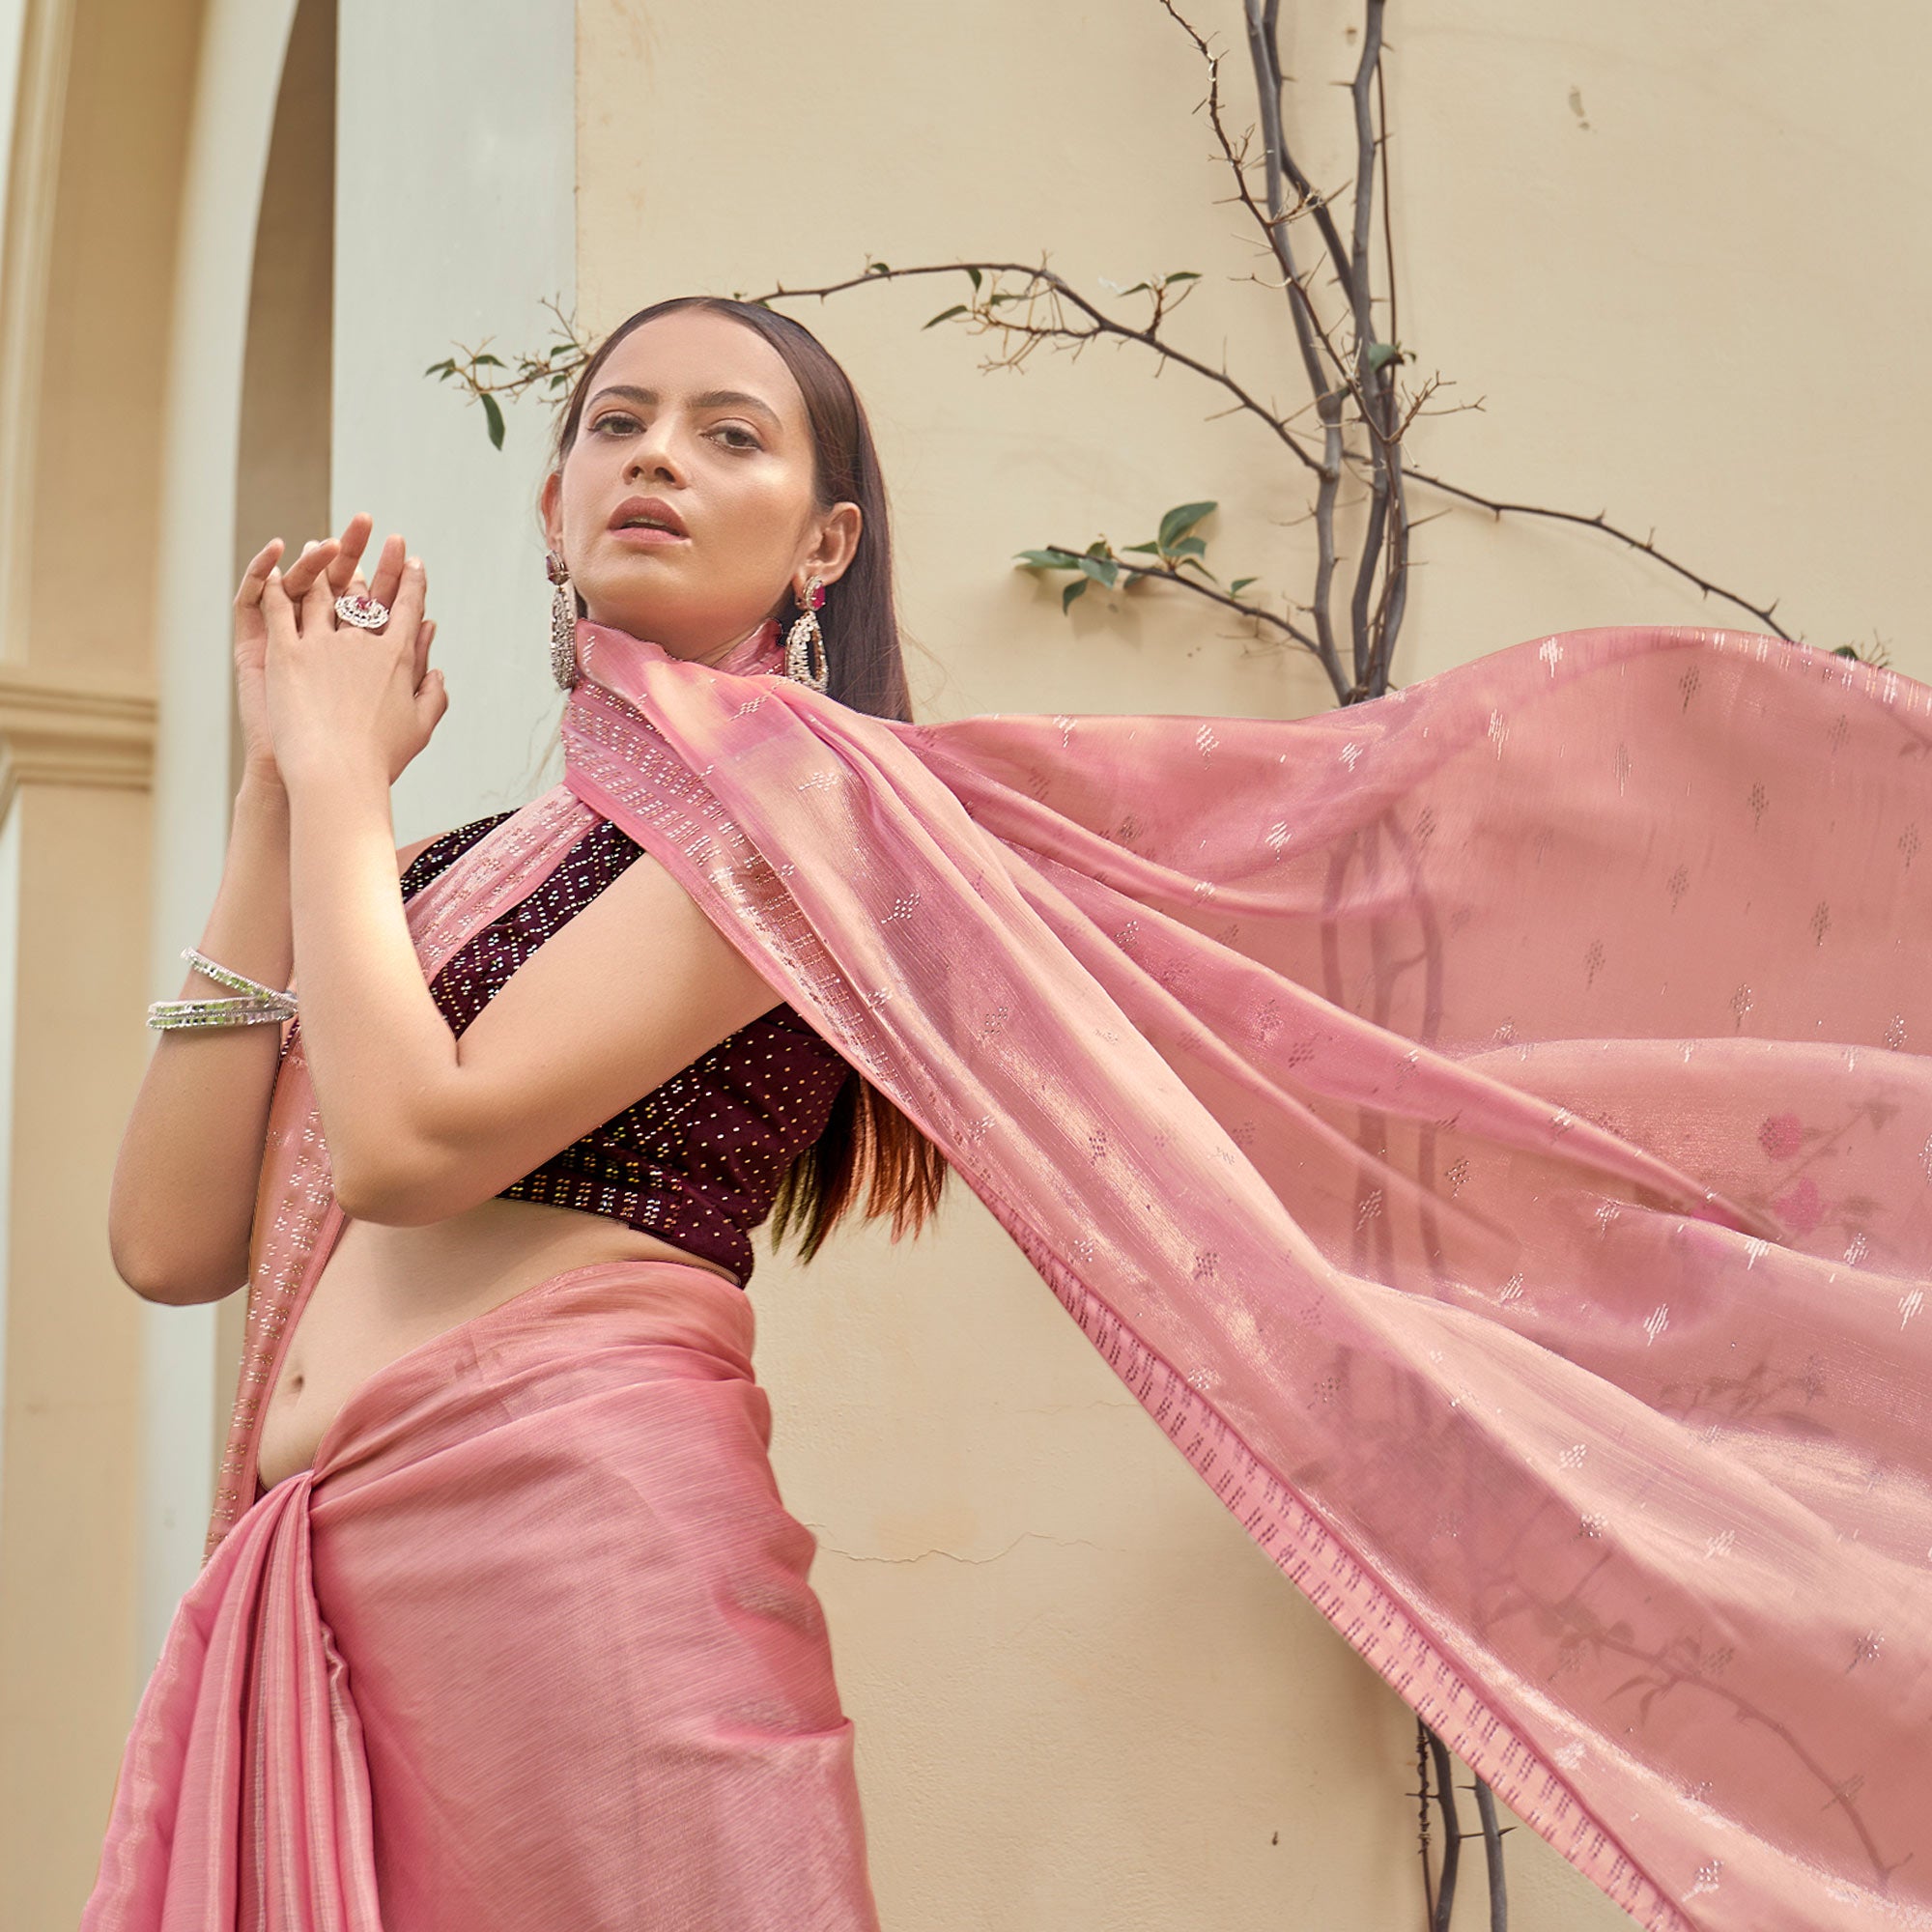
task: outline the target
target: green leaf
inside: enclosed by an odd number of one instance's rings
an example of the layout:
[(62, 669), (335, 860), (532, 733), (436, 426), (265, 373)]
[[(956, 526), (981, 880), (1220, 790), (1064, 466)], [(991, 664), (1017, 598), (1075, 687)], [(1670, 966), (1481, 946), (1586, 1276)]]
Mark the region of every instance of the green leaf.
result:
[(1833, 648), (1833, 654), (1856, 660), (1860, 656), (1856, 646), (1846, 645)]
[(867, 265), (865, 273), (868, 275), (891, 273), (889, 266), (880, 262)]
[(923, 327), (927, 329), (948, 319), (969, 311), (967, 304), (955, 304), (930, 319)]
[(1165, 282), (1170, 283), (1190, 279), (1196, 279), (1200, 278), (1198, 271), (1174, 271), (1164, 277)]
[(1071, 568), (1077, 566), (1077, 556), (1064, 551), (1049, 549), (1024, 551), (1015, 554), (1034, 566), (1051, 568)]
[(981, 282), (980, 271), (976, 268), (969, 267), (966, 271), (970, 277), (976, 292), (980, 288)]
[(454, 373), (454, 365), (452, 360), (445, 360), (430, 364), (423, 373), (425, 377), (435, 375), (445, 378)]
[(1125, 547), (1126, 552), (1136, 554), (1143, 553), (1156, 554), (1161, 554), (1159, 544), (1151, 542), (1132, 546)]
[(1119, 566), (1109, 560), (1089, 554), (1077, 559), (1078, 565), (1088, 578), (1111, 589), (1115, 586), (1119, 574)]
[(1181, 558), (1179, 567), (1184, 567), (1190, 564), (1202, 572), (1210, 582), (1219, 582), (1218, 579), (1196, 557), (1190, 555)]
[(1188, 537), (1171, 547), (1169, 554), (1176, 557), (1199, 557), (1205, 555), (1205, 542), (1197, 537)]
[(1089, 579), (1084, 576), (1074, 580), (1063, 590), (1063, 613), (1067, 612), (1073, 600), (1083, 594), (1088, 586)]
[(480, 398), (484, 410), (489, 437), (493, 445), (500, 451), (504, 440), (504, 422), (501, 411), (494, 396), (484, 392)]
[(499, 358), (493, 354), (486, 353), (477, 355), (470, 358), (473, 366), (490, 366), (500, 367), (504, 366)]
[(1135, 284), (1120, 292), (1122, 297), (1149, 289), (1150, 285), (1146, 280)]
[(1253, 577), (1249, 577), (1234, 581), (1230, 587), (1231, 594), (1236, 594), (1250, 584), (1260, 580)]
[(1375, 342), (1370, 345), (1368, 353), (1369, 365), (1372, 371), (1378, 372), (1401, 352), (1396, 344), (1381, 342)]
[(1164, 553), (1172, 550), (1179, 539), (1218, 506), (1213, 500), (1179, 505), (1170, 509), (1162, 519), (1157, 542)]

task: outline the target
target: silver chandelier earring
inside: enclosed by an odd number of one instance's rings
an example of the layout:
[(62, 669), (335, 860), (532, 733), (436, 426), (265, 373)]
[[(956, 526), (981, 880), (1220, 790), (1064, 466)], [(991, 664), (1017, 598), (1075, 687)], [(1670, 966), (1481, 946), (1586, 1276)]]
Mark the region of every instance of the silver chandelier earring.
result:
[(826, 601), (822, 579), (810, 578), (805, 593), (796, 597), (803, 613), (792, 626), (787, 640), (785, 675), (818, 692), (826, 692), (829, 681), (829, 662), (816, 613)]
[(546, 573), (554, 589), (552, 622), (551, 660), (554, 679), (560, 690), (573, 690), (579, 678), (575, 648), (577, 613), (575, 593), (564, 562), (555, 553), (546, 551)]

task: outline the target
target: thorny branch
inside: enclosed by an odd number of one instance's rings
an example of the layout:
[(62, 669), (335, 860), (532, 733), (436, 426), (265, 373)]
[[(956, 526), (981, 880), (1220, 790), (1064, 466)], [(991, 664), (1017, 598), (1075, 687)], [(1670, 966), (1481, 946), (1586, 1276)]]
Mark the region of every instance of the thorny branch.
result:
[[(1206, 113), (1240, 205), (1255, 223), (1282, 279), (1267, 285), (1286, 297), (1310, 402), (1283, 415), (1225, 366), (1214, 367), (1162, 333), (1200, 276), (1188, 270), (1154, 276), (1118, 294), (1149, 296), (1151, 312), (1138, 327), (1108, 313), (1041, 263), (953, 261), (900, 269), (870, 261), (862, 273), (823, 285), (740, 298), (760, 304), (835, 295), (868, 283), (964, 273), (973, 293), (924, 325), (961, 319), (973, 335), (994, 334), (1002, 346), (980, 368), (1017, 368), (1042, 342), (1079, 355), (1095, 339), (1130, 343), (1206, 382), (1230, 400), (1221, 413), (1252, 417), (1313, 480), (1316, 556), (1311, 602), (1242, 597), (1253, 576), (1221, 588), (1192, 529), (1216, 504), (1190, 504), (1170, 512), (1155, 542), (1128, 547), (1156, 556), (1154, 564), (1131, 563), (1103, 538), (1082, 550), (1057, 544), (1020, 554), (1028, 566), (1078, 572), (1062, 595), (1065, 608), (1091, 583), (1163, 578), (1315, 655), (1343, 704), (1385, 693), (1406, 609), (1411, 530), (1408, 485), (1421, 485), (1492, 513), (1563, 522), (1611, 537), (1790, 640), (1775, 616), (1777, 601), (1759, 607), (1662, 552), (1654, 541), (1595, 515), (1490, 497), (1407, 463), (1404, 438), (1417, 415), (1457, 412), (1428, 409), (1440, 376), (1406, 391), (1398, 373), (1410, 358), (1398, 338), (1383, 71), (1385, 0), (1366, 0), (1362, 51), (1350, 86), (1356, 160), (1350, 232), (1345, 238), (1328, 201), (1296, 162), (1284, 128), (1277, 0), (1244, 0), (1248, 45), (1260, 114), (1262, 198), (1255, 196), (1251, 128), (1236, 138), (1224, 117), (1218, 54), (1169, 0), (1158, 0), (1207, 65)], [(591, 353), (573, 322), (552, 301), (557, 339), (548, 352), (504, 361), (485, 345), (432, 365), (428, 373), (460, 383), (482, 406), (493, 443), (502, 445), (500, 398), (563, 387)], [(1347, 599), (1347, 655), (1334, 611), (1343, 572), (1335, 521), (1348, 481), (1365, 482), (1369, 511)], [(1312, 285), (1324, 265), (1343, 298), (1349, 338), (1322, 317)], [(1371, 242), (1378, 166), (1382, 184), (1382, 250), (1389, 293), (1376, 296)], [(1292, 234), (1297, 220), (1312, 223), (1319, 244), (1309, 266), (1298, 264)], [(1374, 319), (1378, 301), (1387, 305), (1388, 338), (1378, 339)], [(1884, 664), (1884, 654), (1845, 645), (1839, 653)], [(999, 285), (1007, 274), (1022, 278), (1016, 290)], [(1350, 447), (1351, 432), (1363, 436), (1365, 452)]]
[[(1472, 1785), (1479, 1816), (1480, 1832), (1463, 1833), (1454, 1792), (1452, 1760), (1446, 1747), (1435, 1731), (1418, 1717), (1416, 1734), (1417, 1770), (1419, 1815), (1419, 1848), (1424, 1886), (1425, 1924), (1428, 1932), (1450, 1932), (1460, 1870), (1460, 1848), (1463, 1838), (1479, 1836), (1484, 1840), (1489, 1899), (1490, 1932), (1507, 1932), (1508, 1903), (1501, 1839), (1511, 1828), (1500, 1826), (1492, 1788), (1478, 1776)], [(1441, 1811), (1444, 1838), (1438, 1888), (1431, 1863), (1429, 1807), (1433, 1800)]]

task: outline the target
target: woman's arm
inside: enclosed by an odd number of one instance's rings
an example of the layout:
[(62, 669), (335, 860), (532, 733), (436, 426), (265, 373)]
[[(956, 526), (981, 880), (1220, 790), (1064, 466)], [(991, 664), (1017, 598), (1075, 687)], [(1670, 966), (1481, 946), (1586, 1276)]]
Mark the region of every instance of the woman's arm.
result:
[(388, 789), (377, 768), (352, 762), (292, 781), (292, 906), (305, 1052), (318, 1095), (338, 1202), (353, 1218), (395, 1225), (426, 1225), (479, 1204), (637, 1100), (779, 1002), (781, 997), (655, 859), (642, 855), (527, 959), (457, 1039), (431, 997), (390, 876)]
[[(109, 1193), (108, 1236), (113, 1264), (122, 1281), (148, 1300), (182, 1306), (219, 1299), (244, 1285), (267, 1123), (285, 1029), (262, 1025), (163, 1030), (158, 1035), (123, 1138)], [(198, 949), (216, 962), (275, 987), (289, 984), (293, 954), (290, 902), (290, 806), (278, 779), (250, 774), (237, 792), (222, 879)], [(204, 998), (225, 994), (189, 967), (180, 997)], [(393, 880), (430, 839), (390, 854)]]
[(439, 675), (424, 667), (420, 627), (427, 580), (418, 559), (407, 559), (388, 620), (378, 633), (336, 627), (326, 586), (312, 583), (298, 611), (274, 575), (264, 588), (268, 708), (275, 755), (290, 796), (290, 905), (305, 1055), (317, 1094), (337, 1201), (352, 1218), (407, 1225), (440, 1220), (482, 1201), (642, 1095), (779, 1000), (756, 970), (657, 863), (641, 858), (525, 964), (458, 1041), (430, 993), (393, 881), (389, 785), (427, 742), (448, 702)]
[[(108, 1209), (109, 1253), (120, 1277), (145, 1298), (170, 1304), (207, 1303), (244, 1284), (267, 1122), (283, 1037), (282, 1028), (266, 1025), (160, 1031), (117, 1155)], [(234, 804), (222, 880), (198, 950), (218, 963), (277, 987), (289, 983), (293, 948), (290, 903), (288, 796), (273, 753), (266, 705), (266, 624), (262, 602), (282, 541), (267, 544), (246, 568), (234, 601), (237, 693), (244, 777)], [(309, 547), (288, 572), (286, 587), (298, 596), (367, 590), (358, 566), (373, 526), (365, 512), (356, 514), (337, 539)], [(386, 542), (375, 567), (375, 595), (394, 595), (405, 554), (401, 537)], [(210, 998), (225, 991), (191, 968), (183, 979), (183, 998)], [(425, 619), (419, 647), (426, 653), (435, 626)], [(421, 845), (393, 856), (399, 870)]]

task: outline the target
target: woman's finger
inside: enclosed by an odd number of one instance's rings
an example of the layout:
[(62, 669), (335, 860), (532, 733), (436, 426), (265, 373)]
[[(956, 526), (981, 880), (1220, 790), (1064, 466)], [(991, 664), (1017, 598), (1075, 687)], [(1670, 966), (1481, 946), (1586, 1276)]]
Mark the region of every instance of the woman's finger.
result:
[(392, 533), (385, 540), (374, 568), (371, 594), (380, 602), (392, 607), (398, 590), (406, 554), (405, 540), (401, 535)]
[[(322, 635), (335, 628), (334, 608), (337, 594), (325, 569), (318, 567), (299, 598), (301, 629), (305, 635)], [(334, 544), (332, 539), (311, 556), (320, 558)]]
[(234, 601), (238, 610), (254, 608), (260, 604), (270, 574), (284, 546), (283, 540), (278, 537), (270, 541), (248, 563)]
[(407, 626), (412, 634), (422, 621), (426, 598), (426, 572), (420, 558), (412, 556), (405, 561), (394, 599), (390, 603), (393, 626)]
[(448, 698), (442, 671), (439, 668), (430, 672), (415, 695), (419, 717), (426, 741), (448, 709)]
[(329, 569), (331, 584), (338, 595), (351, 592), (351, 579), (357, 571), (361, 557), (373, 528), (373, 518), (366, 512), (357, 512), (350, 518), (337, 541), (338, 550)]
[(413, 668), (414, 672), (413, 687), (419, 691), (429, 671), (428, 661), (437, 627), (435, 619), (425, 619), (416, 633)]
[(325, 573), (334, 554), (335, 538), (310, 542), (285, 575), (284, 585), (293, 603), (300, 604), (307, 594), (312, 583)]
[(262, 602), (269, 641), (271, 647), (284, 650), (299, 640), (294, 605), (288, 594), (281, 573), (276, 569), (271, 571), (264, 586)]

